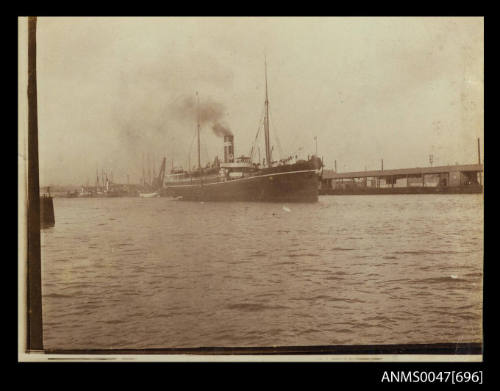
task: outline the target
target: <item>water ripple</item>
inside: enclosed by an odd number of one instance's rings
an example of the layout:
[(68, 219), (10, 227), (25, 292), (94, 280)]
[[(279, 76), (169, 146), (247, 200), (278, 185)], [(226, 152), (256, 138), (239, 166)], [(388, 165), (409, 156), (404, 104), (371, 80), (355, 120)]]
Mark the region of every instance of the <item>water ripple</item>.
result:
[(207, 203), (173, 202), (160, 198), (150, 200), (135, 198), (98, 199), (55, 199), (56, 226), (41, 233), (44, 337), (47, 348), (64, 348), (243, 346), (405, 343), (480, 341), (482, 337), (482, 262), (483, 212), (481, 195), (402, 196), (368, 196), (321, 197), (319, 204), (294, 205), (291, 213), (283, 214), (282, 205), (259, 203)]

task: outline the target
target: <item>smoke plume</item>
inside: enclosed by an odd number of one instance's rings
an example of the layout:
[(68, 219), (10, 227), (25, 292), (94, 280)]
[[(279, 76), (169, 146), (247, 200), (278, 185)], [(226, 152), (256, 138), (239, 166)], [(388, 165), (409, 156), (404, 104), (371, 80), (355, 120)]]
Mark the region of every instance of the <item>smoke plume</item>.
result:
[(224, 105), (209, 98), (198, 103), (194, 97), (190, 96), (182, 100), (180, 104), (174, 105), (173, 110), (176, 116), (195, 120), (197, 117), (201, 125), (211, 124), (213, 132), (216, 136), (221, 137), (232, 134), (231, 130), (225, 125), (221, 121), (225, 113), (225, 109)]
[(219, 122), (217, 122), (213, 124), (212, 129), (215, 135), (216, 135), (219, 137), (227, 136), (232, 135), (232, 132), (225, 126)]

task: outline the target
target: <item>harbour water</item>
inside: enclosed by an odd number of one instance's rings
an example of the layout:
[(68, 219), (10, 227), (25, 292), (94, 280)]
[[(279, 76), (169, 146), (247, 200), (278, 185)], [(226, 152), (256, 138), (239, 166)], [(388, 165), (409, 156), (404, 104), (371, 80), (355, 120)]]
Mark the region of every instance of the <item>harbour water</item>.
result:
[(472, 195), (324, 196), (315, 204), (233, 203), (208, 203), (173, 201), (163, 198), (54, 198), (55, 226), (42, 231), (42, 279), (44, 344), (46, 349), (131, 348), (231, 346), (374, 344), (456, 342), (482, 342), (483, 195)]

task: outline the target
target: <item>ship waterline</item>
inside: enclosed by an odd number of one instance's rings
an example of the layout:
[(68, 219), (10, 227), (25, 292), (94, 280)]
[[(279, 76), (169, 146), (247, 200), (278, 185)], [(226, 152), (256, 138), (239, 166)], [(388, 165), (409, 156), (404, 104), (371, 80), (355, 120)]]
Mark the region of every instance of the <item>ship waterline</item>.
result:
[(178, 197), (183, 200), (196, 201), (253, 201), (276, 202), (318, 202), (318, 176), (315, 169), (307, 169), (256, 175), (225, 181), (218, 178), (209, 178), (193, 179), (188, 182), (167, 185), (162, 191), (162, 195), (170, 197)]

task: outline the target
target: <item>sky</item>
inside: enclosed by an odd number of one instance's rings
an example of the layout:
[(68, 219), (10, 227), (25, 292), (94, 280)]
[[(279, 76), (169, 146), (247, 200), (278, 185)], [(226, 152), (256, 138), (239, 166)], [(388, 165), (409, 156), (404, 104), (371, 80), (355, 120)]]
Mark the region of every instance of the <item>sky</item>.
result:
[[(316, 151), (330, 169), (336, 159), (339, 172), (380, 168), (382, 157), (385, 169), (429, 166), (429, 155), (433, 155), (433, 165), (477, 163), (477, 137), (483, 140), (483, 18), (220, 18), (38, 18), (37, 49), (40, 186), (95, 183), (96, 170), (112, 171), (115, 182), (139, 183), (143, 169), (154, 163), (157, 172), (161, 157), (166, 157), (168, 165), (187, 167), (196, 164), (196, 94), (201, 108), (216, 108), (215, 116), (201, 123), (201, 164), (223, 156), (223, 139), (212, 131), (213, 124), (220, 123), (235, 135), (235, 155), (248, 155), (262, 122), (265, 96), (265, 58), (267, 67), (273, 158), (284, 158), (291, 155), (306, 156)], [(262, 131), (258, 139), (262, 145)]]

